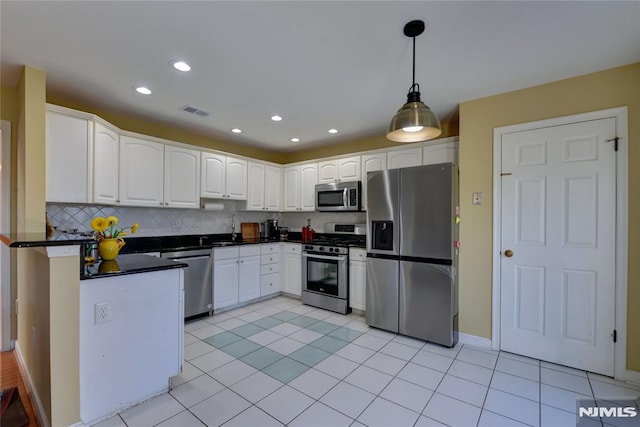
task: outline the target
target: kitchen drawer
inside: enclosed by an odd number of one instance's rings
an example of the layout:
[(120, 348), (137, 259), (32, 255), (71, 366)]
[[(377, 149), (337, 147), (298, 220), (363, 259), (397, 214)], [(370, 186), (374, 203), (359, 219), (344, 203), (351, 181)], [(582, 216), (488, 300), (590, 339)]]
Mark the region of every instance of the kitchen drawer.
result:
[(357, 248), (350, 248), (349, 251), (349, 256), (351, 261), (360, 261), (365, 262), (366, 260), (366, 251), (365, 249)]
[(261, 275), (265, 275), (279, 272), (279, 263), (275, 263), (273, 264), (262, 265), (261, 267)]
[(259, 245), (244, 245), (239, 247), (239, 257), (255, 256), (259, 256), (261, 252)]
[(301, 244), (295, 243), (287, 243), (285, 244), (284, 245), (284, 252), (286, 253), (297, 254), (301, 254), (302, 246)]
[(261, 296), (267, 295), (275, 293), (280, 292), (280, 273), (273, 273), (267, 275), (261, 276)]
[(277, 243), (271, 243), (267, 244), (261, 244), (260, 247), (261, 254), (278, 253), (280, 252), (279, 244)]
[(261, 264), (263, 265), (277, 263), (280, 261), (280, 254), (278, 253), (274, 253), (272, 254), (265, 254), (261, 255)]
[(218, 248), (214, 249), (214, 260), (220, 260), (233, 259), (238, 258), (239, 250), (238, 252), (238, 247), (228, 247), (224, 248)]

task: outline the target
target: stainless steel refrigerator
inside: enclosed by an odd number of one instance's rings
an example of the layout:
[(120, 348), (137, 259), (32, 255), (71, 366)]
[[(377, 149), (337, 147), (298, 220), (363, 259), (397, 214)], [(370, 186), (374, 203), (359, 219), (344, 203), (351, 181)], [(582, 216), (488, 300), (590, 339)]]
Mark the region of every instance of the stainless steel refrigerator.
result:
[(371, 326), (451, 347), (457, 342), (458, 289), (457, 274), (458, 256), (458, 168), (450, 163), (439, 164), (367, 173), (367, 228), (366, 322)]

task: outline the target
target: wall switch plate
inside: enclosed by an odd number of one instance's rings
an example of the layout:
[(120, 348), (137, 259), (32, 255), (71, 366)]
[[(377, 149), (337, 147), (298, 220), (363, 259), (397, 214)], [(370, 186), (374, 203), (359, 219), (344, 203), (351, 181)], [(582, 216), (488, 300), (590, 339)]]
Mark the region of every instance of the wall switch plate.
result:
[(94, 307), (95, 320), (95, 324), (110, 322), (112, 318), (111, 315), (112, 314), (110, 302), (104, 302), (100, 303), (96, 303)]
[(483, 201), (483, 197), (481, 192), (477, 192), (472, 194), (472, 204), (475, 205), (482, 205)]

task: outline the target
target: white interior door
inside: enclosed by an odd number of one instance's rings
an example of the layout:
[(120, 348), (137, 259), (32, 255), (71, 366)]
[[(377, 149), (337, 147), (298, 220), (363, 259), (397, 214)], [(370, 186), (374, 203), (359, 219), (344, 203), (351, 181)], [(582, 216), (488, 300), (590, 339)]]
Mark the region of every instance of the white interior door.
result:
[(614, 343), (616, 280), (616, 172), (614, 144), (607, 141), (616, 137), (615, 117), (503, 134), (501, 139), (502, 173), (500, 296), (500, 345), (503, 350), (611, 376), (614, 372)]

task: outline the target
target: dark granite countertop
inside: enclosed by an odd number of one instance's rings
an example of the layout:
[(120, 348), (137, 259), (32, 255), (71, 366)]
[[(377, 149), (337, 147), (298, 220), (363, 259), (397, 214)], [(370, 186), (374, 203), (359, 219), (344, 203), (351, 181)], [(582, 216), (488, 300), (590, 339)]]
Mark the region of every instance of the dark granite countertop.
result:
[(94, 238), (79, 234), (71, 234), (59, 232), (55, 232), (52, 236), (48, 237), (45, 232), (35, 232), (31, 233), (17, 233), (1, 234), (0, 236), (3, 243), (12, 248), (35, 247), (60, 246), (79, 245), (92, 242)]
[(119, 275), (136, 274), (171, 269), (188, 267), (188, 264), (177, 262), (172, 260), (141, 254), (127, 254), (123, 255), (119, 255), (115, 260), (109, 261), (104, 260), (90, 265), (85, 265), (81, 275), (81, 280), (110, 277)]

